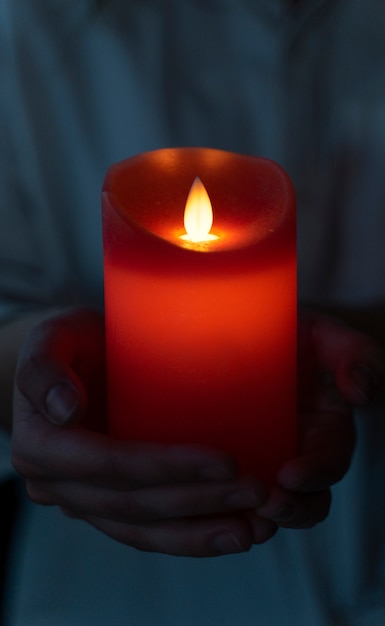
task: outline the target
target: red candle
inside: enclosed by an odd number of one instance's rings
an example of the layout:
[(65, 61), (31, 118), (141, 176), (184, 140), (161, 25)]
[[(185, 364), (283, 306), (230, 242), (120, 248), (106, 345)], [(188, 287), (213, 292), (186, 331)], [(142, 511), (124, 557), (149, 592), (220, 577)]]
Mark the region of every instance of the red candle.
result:
[(253, 474), (271, 485), (279, 467), (296, 453), (296, 318), (295, 193), (287, 174), (273, 161), (209, 149), (189, 148), (161, 150), (140, 155), (112, 166), (107, 173), (103, 189), (103, 213), (106, 327), (110, 433), (115, 436), (131, 440), (199, 444), (219, 448), (234, 456), (242, 474)]

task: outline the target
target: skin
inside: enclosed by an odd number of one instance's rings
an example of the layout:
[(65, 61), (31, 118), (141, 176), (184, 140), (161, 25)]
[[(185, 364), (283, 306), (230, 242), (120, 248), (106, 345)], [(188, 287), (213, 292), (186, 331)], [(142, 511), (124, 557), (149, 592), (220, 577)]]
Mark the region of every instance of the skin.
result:
[(276, 487), (269, 491), (253, 477), (238, 477), (233, 460), (219, 451), (186, 446), (170, 446), (114, 440), (106, 435), (104, 328), (104, 318), (94, 311), (74, 309), (48, 319), (31, 330), (20, 352), (16, 375), (13, 434), (13, 462), (18, 472), (24, 477), (28, 495), (35, 503), (60, 506), (65, 514), (84, 520), (115, 540), (142, 550), (178, 555), (205, 557), (245, 551), (270, 539), (279, 527), (309, 528), (326, 518), (330, 505), (330, 487), (344, 476), (349, 467), (354, 449), (355, 439), (352, 405), (366, 405), (380, 388), (385, 377), (385, 356), (374, 340), (332, 318), (313, 313), (301, 315), (299, 340), (300, 366), (299, 455), (279, 470)]
[(0, 427), (10, 431), (12, 426), (12, 413), (13, 391), (14, 379), (18, 355), (26, 336), (31, 329), (49, 317), (59, 312), (57, 309), (44, 309), (42, 310), (34, 310), (27, 314), (21, 315), (11, 320), (0, 325), (0, 344), (1, 348), (0, 355)]

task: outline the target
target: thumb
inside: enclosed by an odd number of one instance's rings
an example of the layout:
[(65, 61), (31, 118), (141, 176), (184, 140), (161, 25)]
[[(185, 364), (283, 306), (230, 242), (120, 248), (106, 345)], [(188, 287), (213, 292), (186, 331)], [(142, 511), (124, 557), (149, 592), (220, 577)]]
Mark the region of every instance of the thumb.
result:
[(311, 341), (317, 363), (325, 370), (333, 372), (338, 389), (346, 401), (354, 405), (365, 405), (374, 400), (380, 389), (384, 387), (385, 377), (385, 352), (372, 338), (365, 334), (351, 328), (340, 321), (324, 315), (312, 314), (305, 321), (310, 324)]
[(73, 421), (84, 413), (84, 399), (80, 385), (75, 386), (70, 379), (57, 382), (49, 389), (45, 396), (45, 401), (43, 407), (44, 416), (53, 424), (62, 426)]
[(83, 354), (87, 355), (87, 361), (93, 363), (95, 352), (95, 332), (91, 331), (93, 318), (77, 312), (50, 319), (35, 327), (29, 334), (20, 352), (16, 372), (15, 384), (16, 388), (16, 397), (18, 392), (32, 405), (34, 411), (56, 425), (63, 425), (78, 419), (84, 415), (87, 405), (87, 392), (83, 382), (86, 378), (83, 371), (79, 377), (82, 366), (81, 362)]

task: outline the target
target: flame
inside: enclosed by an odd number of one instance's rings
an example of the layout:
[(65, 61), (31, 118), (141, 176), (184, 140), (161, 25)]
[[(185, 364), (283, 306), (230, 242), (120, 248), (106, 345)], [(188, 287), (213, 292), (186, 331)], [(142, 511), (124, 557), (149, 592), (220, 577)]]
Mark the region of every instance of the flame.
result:
[(213, 213), (210, 199), (205, 187), (199, 177), (196, 177), (191, 187), (186, 203), (184, 215), (184, 225), (187, 234), (181, 237), (196, 244), (218, 238), (210, 233), (213, 221)]

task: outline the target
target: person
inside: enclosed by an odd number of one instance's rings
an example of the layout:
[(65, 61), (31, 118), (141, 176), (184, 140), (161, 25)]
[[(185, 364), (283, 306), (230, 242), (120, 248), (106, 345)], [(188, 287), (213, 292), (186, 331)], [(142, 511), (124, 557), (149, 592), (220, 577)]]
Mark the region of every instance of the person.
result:
[[(381, 168), (385, 146), (383, 116), (385, 89), (379, 78), (385, 51), (381, 25), (385, 10), (377, 0), (350, 1), (229, 0), (120, 2), (37, 0), (2, 0), (0, 25), (3, 56), (1, 203), (1, 398), (9, 408), (16, 364), (12, 443), (14, 466), (25, 479), (29, 499), (24, 499), (9, 579), (5, 623), (20, 626), (107, 624), (189, 626), (194, 624), (311, 626), (382, 624), (385, 618), (384, 575), (383, 404), (379, 401), (368, 407), (384, 379), (383, 336), (384, 189)], [(172, 448), (111, 440), (102, 430), (105, 418), (100, 189), (108, 165), (138, 152), (173, 145), (204, 145), (274, 158), (289, 170), (298, 194), (300, 299), (307, 307), (300, 322), (300, 352), (307, 370), (307, 353), (313, 352), (320, 370), (315, 394), (301, 393), (299, 455), (280, 470), (274, 490), (237, 476), (232, 461), (219, 451), (177, 446)], [(342, 478), (350, 466), (348, 474), (334, 490), (334, 503), (326, 522), (312, 528), (329, 513), (331, 485)], [(351, 463), (356, 436), (351, 405), (362, 407), (357, 422), (357, 450)]]

